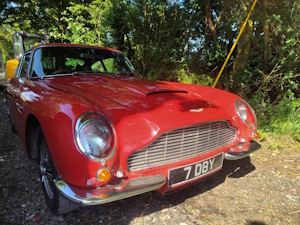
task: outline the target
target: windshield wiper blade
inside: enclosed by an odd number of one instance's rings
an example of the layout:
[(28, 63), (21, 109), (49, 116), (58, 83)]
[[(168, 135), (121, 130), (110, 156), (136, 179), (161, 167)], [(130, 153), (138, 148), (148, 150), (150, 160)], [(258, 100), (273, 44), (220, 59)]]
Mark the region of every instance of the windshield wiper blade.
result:
[(74, 71), (73, 70), (72, 75), (83, 75), (87, 74), (94, 73), (93, 71)]
[(131, 71), (120, 71), (115, 74), (116, 75), (122, 74), (120, 75), (124, 74), (129, 75), (133, 75), (139, 77), (141, 77), (141, 75), (135, 72)]
[(71, 74), (74, 75), (94, 75), (103, 76), (108, 75), (110, 76), (115, 74), (113, 73), (107, 72), (103, 72), (87, 71), (75, 71)]

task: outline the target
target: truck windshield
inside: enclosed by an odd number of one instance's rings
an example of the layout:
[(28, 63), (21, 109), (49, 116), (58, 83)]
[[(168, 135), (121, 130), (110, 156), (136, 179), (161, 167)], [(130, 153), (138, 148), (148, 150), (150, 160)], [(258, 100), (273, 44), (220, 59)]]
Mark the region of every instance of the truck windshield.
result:
[(127, 73), (125, 74), (135, 73), (134, 68), (130, 62), (123, 54), (116, 52), (98, 48), (84, 47), (63, 47), (42, 47), (38, 49), (34, 52), (30, 74), (30, 77), (41, 77), (55, 75), (72, 74), (77, 72), (92, 73)]

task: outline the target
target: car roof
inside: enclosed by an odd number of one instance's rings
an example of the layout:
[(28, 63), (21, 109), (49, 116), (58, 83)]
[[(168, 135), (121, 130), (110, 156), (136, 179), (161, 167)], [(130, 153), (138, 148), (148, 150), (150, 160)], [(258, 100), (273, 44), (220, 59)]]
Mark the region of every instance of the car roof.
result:
[(90, 45), (78, 44), (62, 43), (49, 43), (45, 44), (41, 44), (36, 46), (31, 49), (31, 50), (35, 50), (36, 48), (45, 47), (78, 47), (91, 48), (95, 48), (105, 50), (121, 53), (123, 53), (120, 51), (112, 48), (97, 46)]

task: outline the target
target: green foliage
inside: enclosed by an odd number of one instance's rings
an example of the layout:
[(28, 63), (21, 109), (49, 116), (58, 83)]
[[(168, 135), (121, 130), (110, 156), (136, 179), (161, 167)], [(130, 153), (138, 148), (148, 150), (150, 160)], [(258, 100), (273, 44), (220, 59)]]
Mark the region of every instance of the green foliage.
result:
[(104, 72), (104, 69), (100, 61), (98, 61), (94, 63), (91, 67), (92, 71), (103, 72)]
[[(274, 6), (279, 10), (272, 10), (272, 14), (266, 18), (265, 16), (261, 16), (260, 20), (266, 19), (265, 23), (269, 23), (269, 27), (272, 31), (273, 36), (270, 35), (270, 46), (265, 46), (265, 36), (253, 36), (248, 40), (255, 44), (253, 45), (254, 49), (249, 52), (249, 59), (243, 70), (240, 70), (239, 73), (235, 74), (235, 80), (237, 84), (242, 83), (247, 83), (249, 88), (248, 93), (252, 95), (253, 91), (257, 92), (264, 92), (266, 98), (270, 98), (271, 102), (277, 101), (290, 90), (297, 94), (299, 80), (298, 77), (300, 73), (300, 43), (298, 39), (300, 33), (298, 28), (300, 24), (300, 2), (295, 2), (286, 1), (282, 2), (277, 2), (269, 3), (269, 7)], [(263, 57), (264, 52), (258, 49), (266, 49), (268, 58)], [(249, 72), (247, 76), (243, 76), (244, 70)]]
[(300, 141), (300, 98), (296, 98), (294, 93), (290, 90), (288, 90), (284, 97), (280, 100), (278, 105), (274, 107), (270, 107), (269, 116), (270, 126), (270, 130), (278, 134), (290, 135), (294, 137), (298, 140)]
[(67, 66), (71, 66), (73, 71), (74, 70), (76, 70), (74, 69), (78, 66), (76, 65), (82, 66), (84, 65), (84, 61), (79, 59), (71, 58), (66, 58), (66, 60), (65, 65)]
[(252, 105), (256, 113), (258, 119), (258, 123), (260, 128), (261, 139), (265, 138), (266, 135), (261, 136), (267, 132), (272, 132), (279, 135), (284, 135), (291, 136), (300, 141), (300, 98), (296, 98), (292, 90), (288, 90), (283, 97), (277, 104), (273, 105), (268, 101), (263, 101), (264, 97), (255, 95), (249, 100), (249, 104)]
[(12, 34), (13, 32), (8, 28), (10, 27), (2, 25), (1, 27), (0, 25), (0, 50), (2, 54), (4, 64), (7, 60), (13, 58), (12, 43)]
[[(13, 31), (20, 30), (39, 33), (49, 34), (58, 41), (106, 46), (115, 48), (123, 51), (135, 66), (137, 72), (148, 78), (207, 85), (211, 85), (219, 72), (226, 57), (230, 50), (249, 11), (253, 1), (231, 0), (233, 1), (217, 0), (204, 1), (200, 0), (172, 1), (164, 0), (128, 0), (124, 1), (114, 0), (62, 0), (58, 2), (54, 0), (15, 0), (13, 5), (9, 0), (4, 0), (1, 4), (0, 48), (5, 61), (12, 57), (12, 43), (11, 38)], [(298, 138), (299, 114), (298, 106), (300, 97), (299, 85), (300, 79), (300, 2), (295, 0), (291, 1), (273, 0), (275, 1), (260, 1), (255, 7), (236, 48), (227, 64), (219, 82), (218, 87), (231, 91), (247, 99), (256, 110), (260, 125), (264, 131), (271, 131), (281, 134), (290, 134)], [(101, 65), (94, 64), (92, 70), (104, 71)], [(113, 62), (107, 61), (107, 69), (113, 72)], [(75, 62), (71, 61), (72, 67)]]
[(267, 139), (268, 133), (266, 131), (259, 129), (258, 128), (258, 132), (260, 137), (259, 136), (260, 141), (265, 141)]
[(183, 83), (192, 84), (196, 84), (210, 86), (213, 84), (213, 81), (211, 77), (206, 75), (197, 75), (193, 73), (189, 73), (189, 75), (185, 69), (181, 69), (177, 71), (178, 73), (178, 81)]
[(119, 68), (115, 67), (117, 66), (115, 63), (113, 58), (107, 58), (109, 59), (104, 59), (103, 62), (108, 72), (115, 73), (119, 71)]
[(63, 32), (57, 27), (53, 26), (50, 33), (54, 38), (63, 40), (67, 40), (71, 42), (71, 43), (84, 44), (102, 45), (102, 41), (105, 41), (107, 37), (103, 27), (101, 26), (105, 12), (109, 9), (110, 1), (94, 0), (88, 5), (86, 4), (70, 2), (70, 6), (65, 9), (61, 14), (60, 21), (68, 25)]

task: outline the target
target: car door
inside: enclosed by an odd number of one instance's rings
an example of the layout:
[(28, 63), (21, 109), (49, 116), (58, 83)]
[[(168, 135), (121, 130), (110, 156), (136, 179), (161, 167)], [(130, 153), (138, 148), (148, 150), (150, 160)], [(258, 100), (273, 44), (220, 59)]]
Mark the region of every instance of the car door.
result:
[(8, 84), (7, 91), (7, 102), (9, 110), (10, 115), (15, 126), (17, 131), (19, 132), (25, 125), (26, 124), (22, 124), (23, 118), (24, 120), (22, 113), (23, 112), (24, 102), (21, 97), (21, 94), (24, 90), (24, 85), (28, 76), (28, 70), (31, 57), (31, 52), (26, 52), (22, 57), (21, 61), (16, 71), (14, 78), (11, 79)]

